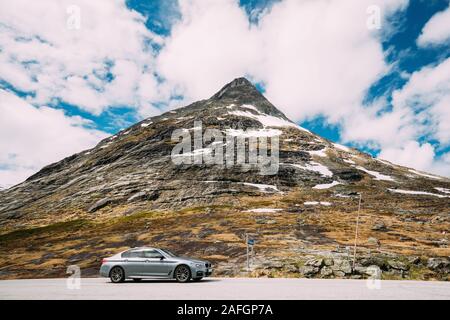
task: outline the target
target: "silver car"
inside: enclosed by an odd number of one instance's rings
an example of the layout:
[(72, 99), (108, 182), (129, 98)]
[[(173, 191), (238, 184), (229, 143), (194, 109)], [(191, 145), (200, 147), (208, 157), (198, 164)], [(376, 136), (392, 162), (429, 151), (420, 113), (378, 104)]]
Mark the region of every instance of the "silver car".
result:
[(119, 283), (125, 281), (125, 279), (132, 279), (135, 281), (139, 281), (144, 278), (158, 278), (175, 279), (179, 282), (198, 281), (205, 277), (211, 276), (212, 271), (212, 267), (210, 262), (184, 257), (179, 257), (167, 250), (157, 248), (145, 247), (140, 247), (128, 250), (115, 255), (109, 258), (103, 259), (100, 271), (101, 277), (109, 277), (113, 283)]

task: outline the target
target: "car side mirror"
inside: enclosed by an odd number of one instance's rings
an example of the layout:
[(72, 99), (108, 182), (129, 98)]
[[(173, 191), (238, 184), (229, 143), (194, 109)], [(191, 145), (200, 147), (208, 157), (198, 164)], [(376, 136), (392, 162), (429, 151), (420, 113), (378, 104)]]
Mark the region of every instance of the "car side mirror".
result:
[(160, 258), (161, 261), (165, 259), (164, 255), (163, 257), (162, 255)]

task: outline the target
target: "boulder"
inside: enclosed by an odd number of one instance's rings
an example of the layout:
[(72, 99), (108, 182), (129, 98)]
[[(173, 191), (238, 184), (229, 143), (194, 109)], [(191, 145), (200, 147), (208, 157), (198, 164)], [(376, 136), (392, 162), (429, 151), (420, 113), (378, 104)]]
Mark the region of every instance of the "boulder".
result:
[(355, 266), (354, 272), (360, 274), (365, 275), (369, 274), (367, 272), (367, 267), (359, 266)]
[(372, 257), (367, 257), (363, 258), (360, 262), (362, 266), (367, 267), (371, 266), (372, 265), (378, 266), (380, 269), (384, 270), (388, 270), (389, 267), (385, 259), (375, 256), (370, 256)]
[(421, 261), (420, 257), (416, 256), (412, 256), (414, 257), (409, 257), (408, 260), (409, 263), (414, 265), (418, 265), (422, 262)]
[(438, 271), (441, 269), (442, 269), (446, 268), (450, 266), (450, 263), (448, 259), (442, 258), (429, 258), (427, 262), (427, 267), (432, 270), (437, 271)]
[(387, 231), (387, 228), (384, 222), (380, 220), (380, 221), (375, 222), (375, 223), (372, 228), (372, 230), (377, 231)]
[(90, 207), (89, 206), (88, 212), (92, 213), (106, 206), (112, 202), (113, 201), (109, 198), (105, 198), (98, 201)]
[(377, 238), (373, 237), (369, 237), (367, 241), (367, 242), (369, 245), (380, 246), (381, 243), (380, 242)]
[(317, 267), (309, 266), (304, 266), (299, 269), (300, 274), (301, 274), (306, 277), (312, 277), (316, 275), (321, 270)]
[(286, 264), (284, 268), (286, 272), (292, 273), (296, 273), (298, 272), (298, 268), (294, 265), (290, 264)]
[(317, 267), (319, 268), (323, 266), (324, 262), (324, 260), (320, 258), (318, 259), (312, 259), (305, 262), (305, 266), (310, 266)]
[(334, 262), (333, 258), (324, 258), (323, 260), (323, 264), (326, 266), (331, 266), (335, 263)]
[(345, 277), (346, 274), (344, 274), (346, 273), (339, 270), (333, 270), (333, 275), (340, 278)]
[(138, 192), (133, 195), (127, 199), (127, 202), (130, 202), (142, 200), (146, 198), (147, 194), (146, 192), (142, 191), (140, 192)]
[(322, 277), (328, 277), (332, 275), (333, 274), (333, 270), (328, 266), (325, 266), (321, 269), (320, 273)]
[(397, 270), (406, 271), (410, 268), (409, 267), (403, 263), (397, 260), (393, 260), (391, 259), (387, 261), (388, 266), (393, 269)]
[(282, 269), (284, 265), (282, 262), (278, 261), (267, 261), (262, 264), (262, 265), (264, 269)]
[(339, 260), (335, 259), (334, 262), (333, 266), (331, 266), (332, 269), (334, 273), (337, 272), (342, 272), (345, 274), (351, 274), (352, 272), (352, 267), (350, 261), (346, 260)]

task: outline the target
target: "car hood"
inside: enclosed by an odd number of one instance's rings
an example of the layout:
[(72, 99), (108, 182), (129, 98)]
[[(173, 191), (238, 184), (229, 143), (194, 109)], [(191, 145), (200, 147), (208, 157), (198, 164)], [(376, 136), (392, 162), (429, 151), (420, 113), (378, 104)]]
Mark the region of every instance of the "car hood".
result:
[(208, 263), (209, 263), (208, 261), (196, 259), (197, 258), (183, 257), (177, 257), (178, 260), (182, 260), (186, 262), (197, 263), (203, 264)]

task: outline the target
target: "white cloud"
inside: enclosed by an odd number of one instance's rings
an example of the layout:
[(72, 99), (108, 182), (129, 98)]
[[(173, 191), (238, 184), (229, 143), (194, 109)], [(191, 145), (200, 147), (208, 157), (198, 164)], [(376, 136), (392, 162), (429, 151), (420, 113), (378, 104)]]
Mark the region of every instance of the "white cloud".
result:
[[(283, 109), (288, 115), (296, 120), (300, 120), (322, 114), (335, 122), (341, 117), (354, 111), (361, 103), (366, 91), (374, 81), (387, 71), (389, 67), (384, 61), (384, 54), (376, 32), (367, 28), (366, 24), (368, 17), (366, 11), (369, 5), (378, 4), (385, 14), (387, 1), (303, 1), (287, 0), (273, 6), (272, 11), (263, 18), (260, 23), (261, 36), (266, 54), (264, 64), (256, 68), (255, 72), (266, 84), (268, 98)], [(389, 7), (396, 3), (400, 5), (402, 1), (390, 2)]]
[(397, 148), (393, 147), (389, 147), (382, 150), (378, 157), (381, 159), (390, 161), (397, 164), (418, 169), (423, 171), (435, 173), (444, 176), (449, 176), (450, 168), (450, 153), (447, 153), (439, 157), (437, 157), (433, 146), (428, 143), (420, 144), (416, 141), (408, 141), (402, 146)]
[(434, 149), (428, 142), (422, 145), (415, 141), (408, 141), (402, 146), (397, 148), (391, 147), (386, 148), (382, 150), (378, 157), (381, 159), (387, 160), (397, 164), (415, 168), (421, 170), (428, 170), (435, 156)]
[(63, 111), (45, 107), (36, 108), (10, 92), (0, 89), (0, 186), (9, 186), (20, 182), (46, 165), (59, 160), (67, 156), (92, 147), (108, 135), (96, 130), (84, 128), (89, 124), (86, 120), (79, 117), (69, 117), (64, 115)]
[(448, 177), (450, 173), (450, 162), (446, 161), (445, 155), (437, 158), (435, 148), (427, 143), (420, 145), (417, 141), (424, 138), (431, 139), (437, 142), (440, 148), (444, 148), (450, 145), (450, 58), (434, 66), (428, 66), (412, 74), (406, 84), (400, 89), (393, 92), (392, 97), (392, 110), (378, 115), (376, 114), (386, 105), (383, 100), (359, 113), (345, 119), (342, 134), (343, 139), (348, 142), (352, 141), (363, 144), (369, 141), (382, 150), (380, 156), (390, 161), (419, 169), (437, 173)]
[[(158, 70), (162, 76), (184, 93), (189, 101), (200, 99), (211, 95), (224, 83), (235, 77), (247, 74), (266, 85), (266, 94), (271, 101), (296, 121), (323, 113), (335, 121), (344, 115), (352, 112), (359, 106), (366, 91), (373, 82), (388, 70), (389, 66), (384, 61), (384, 54), (376, 32), (367, 28), (367, 8), (372, 5), (378, 5), (385, 16), (405, 6), (405, 0), (391, 1), (355, 0), (351, 1), (308, 1), (286, 0), (275, 4), (260, 17), (258, 25), (249, 25), (248, 18), (236, 0), (203, 1), (199, 0), (180, 0), (181, 19), (174, 27), (158, 59)], [(390, 26), (384, 21), (385, 30)]]
[[(382, 149), (382, 155), (391, 159), (397, 155), (403, 164), (436, 172), (450, 169), (446, 156), (436, 157), (432, 145), (416, 143), (420, 137), (426, 136), (437, 140), (441, 146), (448, 146), (450, 137), (449, 92), (450, 60), (413, 73), (404, 87), (393, 94), (393, 109), (385, 112), (387, 96), (366, 107), (361, 106), (369, 86), (393, 67), (385, 62), (385, 53), (380, 42), (380, 34), (391, 34), (395, 26), (384, 20), (380, 31), (367, 29), (368, 6), (379, 5), (384, 18), (404, 8), (408, 0), (320, 0), (310, 1), (284, 0), (258, 13), (258, 24), (250, 24), (244, 11), (237, 0), (179, 0), (180, 20), (174, 24), (170, 36), (162, 40), (146, 29), (141, 15), (126, 8), (124, 0), (112, 1), (65, 0), (59, 1), (44, 0), (37, 3), (19, 0), (0, 3), (0, 63), (2, 70), (1, 77), (23, 91), (36, 91), (36, 96), (28, 101), (35, 105), (49, 104), (55, 97), (76, 105), (91, 113), (98, 114), (110, 106), (129, 105), (138, 109), (141, 115), (158, 114), (153, 104), (160, 101), (169, 109), (210, 96), (225, 83), (235, 77), (246, 75), (265, 84), (267, 97), (291, 118), (298, 121), (322, 115), (330, 122), (342, 124), (344, 141), (373, 146)], [(81, 30), (66, 29), (66, 8), (70, 3), (81, 7)], [(420, 42), (439, 38), (442, 19), (437, 15), (425, 26)], [(146, 45), (144, 41), (155, 41), (164, 46), (159, 54)], [(412, 150), (421, 151), (419, 159), (409, 158), (406, 153)], [(185, 97), (181, 101), (170, 98), (179, 95)], [(20, 4), (28, 10), (16, 10)], [(155, 72), (162, 78), (163, 82), (156, 78)]]
[(205, 1), (197, 0), (180, 0), (181, 21), (173, 26), (170, 38), (166, 39), (164, 48), (158, 57), (158, 72), (172, 85), (185, 95), (187, 100), (191, 101), (205, 98), (212, 95), (222, 86), (234, 78), (249, 73), (256, 63), (260, 65), (263, 53), (256, 35), (251, 29), (246, 14), (238, 5), (236, 1), (228, 0)]
[(426, 24), (422, 30), (421, 34), (417, 40), (417, 44), (420, 46), (438, 45), (447, 42), (450, 38), (450, 5), (446, 10), (439, 12), (432, 17)]
[[(161, 43), (161, 39), (149, 31), (145, 26), (145, 18), (138, 13), (127, 8), (124, 0), (111, 1), (107, 0), (90, 1), (86, 0), (70, 0), (56, 1), (48, 0), (36, 1), (18, 0), (0, 2), (0, 63), (2, 70), (0, 77), (20, 90), (37, 93), (35, 97), (29, 101), (35, 105), (48, 104), (56, 98), (77, 106), (93, 114), (99, 114), (108, 107), (127, 105), (138, 109), (143, 108), (152, 114), (160, 111), (148, 107), (147, 96), (140, 95), (141, 80), (153, 76), (154, 53), (147, 42)], [(66, 9), (74, 5), (80, 7), (80, 29), (69, 29), (67, 23), (72, 13), (68, 14)], [(157, 81), (147, 82), (145, 90), (158, 93)], [(154, 102), (168, 97), (153, 95)], [(114, 79), (110, 82), (106, 77), (109, 73)]]
[[(158, 59), (158, 70), (169, 83), (185, 94), (188, 101), (200, 99), (211, 95), (225, 82), (234, 77), (247, 74), (259, 81), (264, 81), (266, 88), (266, 97), (295, 121), (323, 114), (331, 123), (340, 123), (343, 129), (342, 136), (344, 141), (381, 149), (383, 156), (395, 161), (397, 154), (401, 164), (442, 174), (447, 169), (445, 160), (436, 156), (434, 148), (428, 143), (421, 145), (416, 141), (423, 136), (435, 139), (444, 147), (448, 142), (450, 121), (447, 95), (450, 91), (448, 84), (450, 62), (426, 68), (408, 76), (408, 84), (393, 94), (393, 109), (386, 111), (387, 97), (383, 97), (370, 106), (362, 106), (363, 99), (371, 85), (392, 67), (385, 62), (385, 55), (379, 39), (381, 33), (392, 33), (395, 27), (383, 19), (381, 32), (366, 29), (367, 7), (378, 4), (385, 18), (406, 6), (409, 1), (306, 1), (286, 0), (275, 4), (261, 15), (257, 25), (250, 25), (243, 11), (234, 0), (203, 1), (199, 0), (181, 0), (181, 20), (175, 26)], [(423, 151), (418, 154), (408, 155), (409, 151)]]

